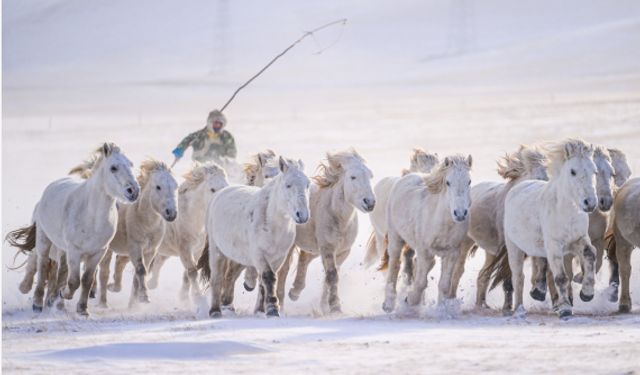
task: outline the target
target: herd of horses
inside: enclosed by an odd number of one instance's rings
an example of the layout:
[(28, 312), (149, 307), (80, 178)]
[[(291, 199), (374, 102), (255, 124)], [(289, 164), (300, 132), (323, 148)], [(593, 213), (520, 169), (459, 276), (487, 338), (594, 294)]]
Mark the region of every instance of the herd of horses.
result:
[[(498, 172), (506, 181), (471, 184), (472, 156), (453, 155), (443, 158), (416, 148), (410, 157), (410, 167), (399, 176), (384, 178), (373, 188), (371, 171), (355, 149), (328, 154), (311, 179), (305, 175), (303, 162), (279, 156), (269, 150), (256, 154), (244, 167), (244, 184), (230, 184), (225, 169), (215, 163), (195, 164), (179, 185), (167, 164), (152, 160), (141, 162), (137, 179), (132, 164), (115, 143), (103, 143), (87, 161), (70, 171), (73, 176), (60, 179), (47, 186), (34, 210), (31, 225), (8, 233), (7, 241), (28, 256), (26, 273), (18, 288), (26, 295), (34, 285), (33, 310), (37, 312), (54, 305), (61, 309), (81, 285), (77, 313), (87, 315), (88, 298), (97, 291), (99, 306), (106, 307), (108, 293), (121, 291), (123, 270), (130, 261), (135, 270), (129, 305), (149, 302), (148, 289), (157, 287), (161, 267), (169, 257), (178, 256), (184, 268), (180, 297), (201, 299), (203, 282), (211, 293), (210, 317), (221, 317), (223, 310), (233, 310), (234, 286), (244, 270), (244, 289), (258, 289), (255, 311), (277, 317), (285, 300), (285, 285), (292, 260), (297, 259), (296, 276), (287, 296), (296, 301), (305, 287), (307, 269), (313, 258), (320, 257), (325, 271), (321, 305), (325, 313), (340, 312), (339, 269), (349, 255), (358, 234), (358, 212), (369, 213), (374, 230), (368, 242), (365, 266), (380, 262), (379, 269), (387, 272), (383, 310), (390, 313), (395, 309), (400, 268), (409, 294), (401, 298), (411, 307), (422, 303), (436, 255), (442, 260), (438, 288), (438, 304), (455, 298), (467, 258), (481, 247), (486, 253), (485, 262), (477, 277), (476, 306), (485, 308), (487, 290), (501, 284), (504, 292), (503, 312), (523, 310), (524, 258), (531, 257), (531, 298), (544, 301), (548, 288), (553, 309), (561, 318), (572, 315), (573, 296), (572, 283), (580, 286), (579, 298), (589, 302), (594, 296), (595, 275), (601, 267), (606, 250), (611, 270), (609, 299), (616, 302), (620, 285), (619, 311), (630, 312), (630, 254), (640, 243), (640, 178), (629, 179), (631, 172), (624, 153), (572, 139), (531, 147), (523, 146), (498, 161)], [(112, 254), (116, 254), (113, 282), (109, 283)]]

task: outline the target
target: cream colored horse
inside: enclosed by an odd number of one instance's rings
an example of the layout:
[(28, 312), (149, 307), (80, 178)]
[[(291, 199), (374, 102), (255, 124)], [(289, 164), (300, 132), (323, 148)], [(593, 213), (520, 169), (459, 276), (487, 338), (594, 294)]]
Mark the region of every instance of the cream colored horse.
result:
[[(316, 257), (321, 256), (325, 274), (321, 304), (323, 309), (328, 307), (331, 312), (339, 312), (341, 308), (338, 294), (339, 268), (347, 257), (356, 238), (358, 227), (357, 211), (370, 212), (374, 209), (376, 202), (370, 181), (373, 176), (362, 157), (354, 150), (326, 154), (328, 162), (320, 164), (318, 174), (312, 178), (313, 182), (310, 194), (311, 219), (304, 225), (298, 226), (296, 235), (295, 244), (300, 250), (296, 275), (294, 284), (289, 293), (291, 300), (297, 300), (306, 283), (306, 275), (309, 263)], [(289, 268), (289, 262), (285, 262), (279, 273), (278, 294), (284, 296), (285, 282)]]
[(301, 161), (297, 162), (280, 157), (279, 162), (280, 173), (262, 188), (243, 186), (231, 186), (217, 193), (209, 205), (206, 222), (207, 233), (209, 241), (208, 250), (204, 252), (197, 265), (203, 269), (202, 275), (204, 279), (211, 279), (210, 287), (212, 294), (210, 317), (221, 317), (221, 298), (226, 261), (229, 259), (242, 265), (256, 268), (260, 275), (260, 302), (257, 307), (261, 310), (266, 308), (266, 316), (279, 316), (279, 305), (276, 293), (276, 273), (284, 262), (294, 241), (296, 232), (296, 224), (304, 224), (309, 218), (309, 181), (303, 172), (303, 165)]
[(162, 162), (151, 160), (146, 160), (141, 163), (138, 179), (141, 189), (140, 198), (134, 203), (130, 205), (121, 205), (118, 209), (119, 220), (116, 234), (109, 245), (109, 249), (100, 263), (99, 284), (99, 304), (103, 307), (107, 307), (107, 285), (109, 276), (112, 253), (128, 255), (135, 268), (135, 275), (133, 279), (130, 305), (140, 302), (149, 303), (146, 275), (151, 262), (156, 255), (166, 229), (166, 222), (171, 222), (175, 220), (178, 214), (177, 190), (178, 186), (168, 166)]
[[(565, 270), (564, 257), (570, 255), (579, 256), (584, 272), (583, 282), (580, 296), (583, 301), (590, 301), (594, 294), (594, 274), (596, 250), (591, 243), (589, 236), (589, 213), (593, 212), (598, 202), (594, 185), (595, 181), (596, 167), (593, 161), (593, 147), (579, 140), (570, 139), (550, 147), (548, 154), (550, 181), (525, 181), (512, 188), (506, 196), (504, 226), (508, 265), (511, 271), (515, 294), (515, 309), (523, 309), (523, 263), (525, 255), (546, 258), (548, 262), (559, 297), (555, 306), (559, 316), (564, 317), (572, 314), (569, 286), (570, 281)], [(495, 262), (505, 264), (504, 252)]]
[(388, 223), (388, 241), (389, 267), (383, 308), (386, 313), (394, 310), (396, 299), (396, 287), (400, 263), (401, 250), (406, 244), (416, 251), (417, 259), (417, 268), (415, 280), (407, 298), (408, 305), (417, 305), (422, 299), (424, 291), (427, 286), (428, 276), (437, 255), (442, 258), (442, 270), (438, 287), (438, 303), (452, 297), (450, 290), (452, 273), (458, 256), (461, 243), (468, 230), (468, 214), (470, 206), (470, 171), (473, 158), (456, 155), (445, 157), (436, 170), (429, 174), (412, 173), (403, 177), (393, 185), (389, 198), (387, 219)]
[[(391, 189), (394, 183), (400, 179), (400, 177), (385, 177), (378, 182), (374, 188), (377, 203), (370, 216), (371, 223), (373, 227), (373, 231), (367, 244), (367, 251), (364, 262), (366, 268), (384, 257), (386, 251), (385, 240), (387, 232), (387, 205)], [(437, 154), (428, 153), (418, 148), (413, 150), (410, 160), (410, 169), (401, 171), (403, 176), (409, 173), (429, 173), (439, 162)], [(405, 250), (405, 272), (409, 281), (413, 276), (413, 262), (414, 250)]]
[[(95, 276), (96, 267), (106, 252), (108, 246), (115, 234), (118, 220), (116, 201), (133, 202), (138, 199), (140, 188), (131, 171), (132, 164), (121, 152), (118, 146), (112, 143), (104, 143), (95, 153), (94, 166), (88, 179), (81, 181), (71, 178), (63, 178), (48, 185), (34, 211), (32, 225), (9, 233), (8, 238), (9, 242), (23, 251), (30, 251), (34, 248), (37, 253), (38, 277), (33, 300), (33, 311), (42, 311), (45, 283), (49, 274), (48, 270), (50, 250), (52, 246), (65, 251), (68, 273), (68, 280), (61, 296), (66, 299), (71, 299), (82, 282), (82, 290), (77, 306), (77, 313), (88, 316), (87, 301)], [(84, 274), (80, 277), (82, 260), (85, 266)]]
[[(459, 256), (455, 266), (451, 286), (451, 294), (455, 297), (460, 279), (464, 271), (464, 265), (469, 254), (479, 247), (485, 250), (485, 262), (477, 277), (476, 306), (481, 307), (486, 306), (486, 295), (489, 284), (489, 268), (500, 248), (504, 246), (503, 220), (504, 216), (504, 203), (506, 195), (514, 186), (523, 181), (531, 179), (548, 180), (545, 163), (546, 159), (542, 153), (536, 149), (521, 145), (518, 151), (505, 156), (498, 164), (498, 174), (505, 179), (507, 183), (493, 182), (484, 182), (474, 185), (471, 189), (471, 202), (468, 235), (462, 243)], [(503, 283), (505, 295), (505, 308), (510, 308), (512, 289), (510, 279)]]

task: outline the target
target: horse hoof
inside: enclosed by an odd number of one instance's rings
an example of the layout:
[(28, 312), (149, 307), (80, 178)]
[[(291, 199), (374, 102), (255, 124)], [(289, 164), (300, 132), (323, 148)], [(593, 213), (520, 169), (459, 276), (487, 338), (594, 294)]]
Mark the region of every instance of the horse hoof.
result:
[(243, 285), (245, 289), (245, 290), (250, 292), (254, 290), (255, 289), (255, 285), (253, 286), (248, 285), (245, 281), (243, 284)]
[(393, 303), (389, 303), (385, 301), (382, 307), (384, 312), (389, 313), (393, 312), (394, 308), (394, 304)]
[(91, 290), (89, 294), (89, 298), (91, 299), (95, 299), (96, 297), (95, 291), (93, 290)]
[(621, 304), (620, 303), (618, 312), (621, 313), (629, 313), (631, 310), (631, 305), (623, 304)]
[(83, 310), (81, 311), (77, 311), (78, 315), (82, 316), (83, 317), (87, 317), (87, 319), (90, 315), (87, 310)]
[(43, 307), (42, 306), (38, 306), (34, 304), (33, 303), (32, 308), (33, 312), (40, 313), (43, 311)]
[(107, 289), (111, 292), (120, 292), (121, 290), (121, 285), (112, 284), (108, 284)]
[(234, 306), (229, 304), (230, 305), (223, 305), (221, 306), (221, 310), (224, 311), (235, 312), (235, 310)]
[(594, 296), (593, 294), (591, 295), (587, 295), (580, 291), (579, 296), (580, 294), (580, 299), (584, 302), (588, 302), (592, 300)]
[(223, 317), (222, 316), (222, 312), (219, 310), (210, 310), (209, 315), (210, 317), (215, 319)]
[(342, 314), (341, 306), (337, 305), (339, 306), (331, 306), (330, 309), (330, 314)]
[(613, 290), (609, 295), (608, 300), (609, 302), (613, 302), (614, 303), (618, 301), (618, 293), (617, 289), (614, 293)]
[(564, 319), (572, 316), (572, 311), (569, 309), (562, 309), (564, 310), (559, 310), (558, 313), (559, 318)]
[(147, 295), (141, 295), (138, 300), (141, 303), (149, 304), (150, 303), (150, 299), (149, 298)]
[(264, 314), (268, 317), (278, 317), (280, 316), (278, 310), (279, 309), (273, 308), (269, 308), (271, 309), (267, 309), (266, 313)]
[(577, 273), (579, 274), (574, 275), (573, 280), (573, 282), (580, 284), (582, 283), (583, 276), (582, 273)]
[(546, 297), (546, 292), (540, 291), (539, 289), (535, 288), (530, 291), (530, 295), (534, 300), (539, 301), (545, 301)]
[(296, 292), (292, 289), (291, 289), (288, 294), (290, 299), (293, 301), (297, 301), (299, 299), (300, 293)]

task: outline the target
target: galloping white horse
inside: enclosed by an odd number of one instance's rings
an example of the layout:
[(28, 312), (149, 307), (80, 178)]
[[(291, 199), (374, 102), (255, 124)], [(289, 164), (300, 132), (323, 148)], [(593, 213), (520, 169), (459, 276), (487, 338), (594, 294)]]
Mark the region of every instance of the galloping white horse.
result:
[[(312, 178), (313, 182), (310, 194), (311, 220), (297, 228), (295, 244), (300, 250), (296, 277), (293, 288), (289, 292), (290, 299), (296, 300), (305, 286), (305, 281), (309, 262), (315, 258), (321, 256), (325, 274), (322, 299), (322, 307), (328, 306), (331, 312), (339, 312), (341, 308), (337, 288), (339, 267), (347, 257), (356, 238), (358, 227), (356, 209), (366, 213), (374, 209), (376, 202), (370, 181), (373, 176), (371, 170), (367, 167), (363, 158), (354, 150), (327, 154), (327, 163), (320, 164), (318, 174)], [(286, 277), (289, 269), (289, 262), (285, 262), (279, 273), (278, 294), (283, 297)]]
[(294, 241), (296, 232), (296, 224), (304, 224), (309, 218), (309, 180), (303, 172), (303, 162), (279, 158), (280, 173), (262, 188), (243, 186), (231, 186), (217, 193), (209, 205), (206, 222), (209, 245), (197, 265), (203, 268), (203, 279), (211, 278), (212, 305), (209, 313), (211, 317), (221, 317), (221, 296), (226, 260), (229, 259), (245, 266), (255, 267), (260, 275), (260, 292), (262, 301), (257, 308), (262, 309), (266, 304), (266, 316), (279, 316), (279, 306), (276, 294), (276, 273), (285, 260)]
[(428, 274), (434, 264), (436, 255), (442, 257), (442, 272), (440, 276), (438, 302), (451, 297), (450, 290), (452, 271), (459, 253), (460, 245), (468, 230), (468, 212), (470, 205), (470, 171), (473, 158), (456, 155), (446, 157), (436, 170), (429, 174), (412, 173), (405, 176), (395, 183), (391, 191), (388, 206), (388, 238), (389, 268), (383, 309), (387, 312), (393, 311), (396, 299), (396, 287), (400, 263), (401, 250), (406, 244), (416, 251), (417, 259), (417, 270), (413, 288), (408, 295), (407, 302), (411, 305), (417, 305), (421, 300), (428, 281)]
[[(367, 251), (364, 262), (366, 267), (370, 266), (375, 262), (380, 260), (386, 252), (385, 239), (387, 232), (387, 205), (391, 189), (394, 183), (400, 179), (400, 177), (385, 177), (378, 182), (374, 188), (377, 203), (370, 216), (371, 223), (374, 229), (367, 244)], [(403, 176), (409, 173), (419, 172), (420, 173), (429, 173), (439, 162), (437, 154), (428, 153), (418, 148), (413, 150), (410, 160), (410, 168), (403, 170)], [(413, 277), (413, 266), (412, 268), (413, 251), (405, 251), (405, 255), (407, 259), (405, 263), (405, 270), (408, 276)]]
[[(504, 244), (503, 220), (504, 216), (504, 203), (507, 193), (518, 183), (528, 179), (547, 180), (547, 176), (544, 155), (536, 149), (524, 146), (520, 146), (519, 150), (506, 156), (498, 164), (498, 174), (505, 179), (507, 183), (493, 182), (482, 182), (471, 187), (471, 202), (468, 235), (462, 243), (459, 256), (455, 266), (450, 293), (455, 297), (460, 279), (464, 271), (464, 265), (468, 255), (479, 247), (485, 250), (485, 262), (477, 277), (476, 306), (481, 307), (486, 306), (486, 295), (489, 284), (489, 267), (499, 250)], [(509, 307), (512, 301), (512, 290), (510, 280), (502, 284), (505, 294), (505, 304)]]
[(177, 197), (177, 183), (167, 165), (161, 161), (147, 160), (141, 163), (138, 179), (141, 189), (140, 198), (134, 203), (130, 205), (123, 205), (118, 208), (119, 219), (116, 234), (109, 245), (109, 249), (100, 263), (100, 291), (99, 302), (102, 307), (107, 307), (107, 286), (112, 253), (128, 256), (135, 267), (130, 304), (137, 302), (149, 303), (146, 279), (147, 270), (157, 251), (166, 229), (166, 222), (171, 222), (175, 220), (178, 214)]
[(630, 286), (631, 264), (630, 259), (632, 251), (636, 247), (640, 247), (640, 212), (640, 178), (634, 178), (626, 182), (617, 193), (615, 199), (613, 208), (615, 213), (613, 220), (613, 237), (610, 241), (607, 249), (610, 258), (615, 258), (619, 267), (620, 281), (620, 290), (619, 311), (623, 313), (630, 312), (632, 304), (630, 294)]
[[(583, 301), (590, 301), (594, 294), (594, 267), (596, 252), (589, 237), (589, 215), (596, 207), (598, 202), (594, 185), (596, 167), (592, 159), (593, 147), (580, 140), (570, 139), (550, 147), (548, 154), (550, 181), (524, 181), (510, 190), (506, 197), (504, 225), (508, 262), (511, 271), (516, 300), (515, 309), (522, 309), (524, 276), (522, 268), (525, 254), (536, 257), (543, 257), (547, 259), (559, 296), (556, 306), (559, 316), (564, 317), (573, 314), (569, 295), (570, 280), (565, 272), (564, 257), (568, 255), (579, 256), (584, 272), (583, 282), (580, 296)], [(504, 254), (496, 259), (496, 264), (500, 262), (505, 266)]]
[(183, 176), (184, 180), (178, 190), (178, 206), (180, 211), (176, 220), (168, 224), (162, 241), (159, 247), (158, 252), (151, 265), (151, 277), (148, 283), (149, 288), (153, 289), (157, 287), (161, 267), (170, 256), (178, 256), (185, 269), (180, 297), (184, 300), (188, 298), (190, 291), (192, 296), (198, 297), (202, 294), (198, 285), (196, 264), (204, 246), (206, 237), (205, 228), (206, 209), (216, 193), (229, 185), (227, 179), (225, 171), (214, 162), (203, 164), (195, 163), (192, 169)]
[(8, 238), (11, 244), (25, 250), (35, 249), (37, 253), (38, 278), (33, 300), (33, 311), (42, 311), (45, 282), (50, 249), (52, 245), (65, 251), (69, 275), (67, 284), (61, 295), (66, 299), (71, 299), (80, 285), (80, 272), (81, 262), (85, 261), (85, 270), (82, 276), (82, 289), (76, 312), (82, 315), (87, 315), (87, 299), (95, 277), (95, 271), (115, 233), (118, 220), (116, 201), (133, 202), (138, 199), (140, 188), (131, 171), (132, 164), (121, 152), (119, 147), (112, 143), (104, 143), (96, 152), (95, 164), (91, 174), (87, 180), (81, 181), (68, 177), (56, 181), (47, 186), (33, 214), (33, 224), (29, 227), (17, 230), (9, 234)]

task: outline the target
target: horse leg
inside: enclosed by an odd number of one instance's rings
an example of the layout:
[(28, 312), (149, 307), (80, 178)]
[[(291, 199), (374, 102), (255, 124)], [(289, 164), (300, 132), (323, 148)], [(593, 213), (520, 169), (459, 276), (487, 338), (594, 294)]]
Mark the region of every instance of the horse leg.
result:
[(607, 249), (607, 256), (609, 263), (610, 272), (609, 285), (610, 292), (609, 297), (609, 302), (618, 302), (618, 288), (620, 283), (619, 274), (619, 263), (618, 263), (615, 249)]
[(154, 259), (151, 264), (150, 269), (151, 276), (147, 284), (150, 289), (155, 289), (158, 287), (160, 272), (162, 267), (166, 261), (170, 257), (158, 254)]
[(442, 303), (446, 300), (452, 298), (451, 287), (451, 283), (453, 271), (460, 252), (458, 248), (456, 248), (449, 254), (442, 258), (441, 267), (441, 272), (440, 279), (438, 285), (439, 292), (438, 295), (438, 304)]
[[(507, 250), (508, 261), (512, 276), (512, 285), (514, 289), (515, 299), (515, 303), (514, 305), (516, 310), (523, 309), (523, 297), (524, 279), (523, 266), (525, 253), (508, 239), (505, 239)], [(506, 313), (509, 306), (505, 300), (505, 305), (502, 312)]]
[(138, 301), (129, 300), (131, 301), (136, 302), (148, 303), (150, 302), (146, 285), (145, 279), (147, 271), (145, 264), (145, 259), (142, 247), (136, 243), (132, 243), (129, 247), (129, 255), (135, 270), (134, 279), (134, 288), (132, 298), (134, 298)]
[(19, 285), (19, 289), (22, 294), (27, 294), (31, 289), (33, 285), (34, 280), (34, 276), (36, 275), (38, 267), (38, 259), (36, 251), (31, 251), (28, 257), (26, 271), (25, 275), (23, 279)]
[(324, 269), (325, 269), (325, 282), (324, 284), (328, 293), (328, 299), (322, 303), (328, 302), (329, 308), (331, 313), (340, 312), (341, 310), (340, 302), (337, 289), (339, 279), (336, 258), (336, 249), (332, 246), (328, 245), (320, 246), (320, 252)]
[(387, 279), (385, 291), (385, 299), (383, 303), (383, 310), (388, 313), (392, 312), (394, 308), (397, 294), (396, 287), (397, 289), (397, 282), (400, 265), (400, 258), (402, 249), (404, 245), (404, 242), (396, 232), (391, 229), (388, 234), (388, 244), (389, 266), (387, 275)]
[(278, 299), (276, 293), (276, 274), (269, 268), (268, 268), (262, 272), (261, 282), (265, 292), (264, 296), (266, 313), (265, 311), (266, 316), (271, 317), (279, 317), (279, 310)]
[(114, 276), (114, 282), (107, 285), (108, 291), (115, 292), (120, 292), (122, 288), (122, 278), (124, 270), (129, 261), (129, 257), (126, 255), (117, 254), (116, 258)]
[(88, 299), (90, 291), (94, 283), (96, 270), (98, 265), (107, 249), (86, 257), (85, 264), (85, 268), (84, 272), (82, 276), (82, 287), (79, 300), (77, 306), (77, 313), (84, 316), (89, 316), (87, 309)]
[(466, 235), (460, 246), (460, 250), (454, 267), (451, 284), (451, 289), (450, 294), (455, 298), (457, 294), (457, 290), (463, 273), (466, 260), (474, 244), (473, 240)]
[(99, 301), (98, 306), (104, 308), (108, 308), (107, 299), (107, 287), (109, 276), (110, 270), (110, 266), (113, 252), (108, 249), (105, 254), (103, 258), (100, 262), (99, 275)]
[(61, 256), (60, 256), (56, 282), (55, 285), (55, 293), (53, 297), (58, 300), (56, 307), (59, 310), (64, 310), (64, 298), (60, 298), (61, 296), (61, 291), (67, 283), (68, 273), (67, 257), (66, 252), (62, 252)]
[(428, 274), (434, 265), (435, 263), (435, 258), (424, 251), (418, 251), (416, 259), (416, 277), (413, 284), (412, 290), (408, 294), (407, 299), (407, 303), (412, 306), (418, 305), (422, 300), (423, 295), (428, 283)]
[(565, 272), (563, 251), (564, 250), (554, 243), (548, 245), (547, 253), (549, 254), (548, 259), (549, 267), (553, 276), (553, 280), (558, 291), (559, 298), (557, 304), (557, 312), (560, 318), (572, 315), (572, 309), (569, 297), (569, 280)]
[(546, 258), (542, 257), (531, 257), (531, 263), (532, 269), (531, 278), (532, 288), (530, 292), (530, 296), (535, 300), (540, 301), (544, 301), (546, 297), (547, 283), (547, 273), (548, 267)]
[[(587, 302), (592, 300), (595, 292), (595, 274), (597, 250), (591, 243), (589, 237), (584, 237), (583, 240), (577, 242), (573, 251), (577, 252), (580, 263), (583, 270), (582, 285), (579, 295), (582, 301)], [(572, 280), (570, 273), (569, 276), (569, 280)]]
[[(294, 250), (295, 247), (292, 247), (288, 253), (283, 263), (277, 273), (277, 283), (276, 292), (281, 310), (284, 306), (285, 298), (284, 299), (286, 281), (290, 267), (291, 262)], [(245, 273), (246, 276), (246, 270)]]
[(50, 260), (49, 265), (48, 274), (48, 278), (46, 284), (46, 295), (45, 299), (47, 307), (51, 307), (56, 297), (56, 291), (57, 275), (58, 263), (54, 260)]
[(291, 300), (296, 301), (299, 297), (306, 284), (306, 276), (309, 264), (315, 257), (310, 253), (300, 250), (298, 257), (298, 262), (297, 267), (296, 274), (293, 286), (289, 291), (288, 295)]
[(616, 257), (619, 270), (620, 286), (620, 290), (619, 313), (627, 313), (631, 311), (630, 283), (629, 285), (632, 265), (631, 264), (630, 259), (633, 248), (634, 247), (617, 233), (616, 234)]
[[(194, 300), (202, 296), (202, 293), (199, 287), (197, 278), (198, 274), (197, 265), (197, 261), (195, 260), (191, 251), (181, 251), (180, 256), (180, 260), (185, 270), (183, 274), (182, 286), (180, 293), (180, 298), (186, 301), (189, 297), (190, 293)], [(156, 280), (159, 276), (160, 268), (164, 263), (168, 257), (160, 255), (155, 257), (151, 265), (152, 271), (157, 266), (157, 273)]]
[(483, 265), (477, 277), (476, 303), (475, 303), (477, 307), (486, 307), (486, 297), (488, 286), (489, 286), (490, 276), (489, 268), (497, 255), (485, 251), (485, 260)]
[(233, 311), (234, 309), (233, 305), (235, 290), (235, 285), (236, 281), (239, 277), (245, 268), (242, 264), (237, 263), (228, 259), (226, 262), (223, 282), (222, 285), (222, 294), (221, 298), (222, 308), (224, 309)]
[(404, 281), (406, 285), (411, 285), (414, 280), (415, 265), (414, 264), (415, 260), (414, 260), (416, 251), (408, 246), (404, 246), (402, 251), (403, 265), (403, 273), (405, 276)]
[(257, 282), (258, 276), (257, 270), (253, 267), (246, 267), (245, 269), (243, 286), (246, 291), (253, 291), (256, 286)]
[(49, 255), (52, 244), (49, 239), (38, 225), (36, 228), (36, 242), (34, 250), (37, 254), (37, 269), (38, 276), (33, 297), (33, 305), (32, 307), (34, 312), (41, 312), (43, 309), (43, 301), (44, 297), (46, 280), (47, 280), (50, 262)]
[(211, 307), (209, 311), (210, 317), (217, 318), (222, 316), (220, 304), (226, 259), (222, 254), (213, 241), (209, 241), (209, 249), (204, 251), (209, 251), (209, 264), (211, 272), (211, 281), (210, 285), (212, 298), (211, 301)]

